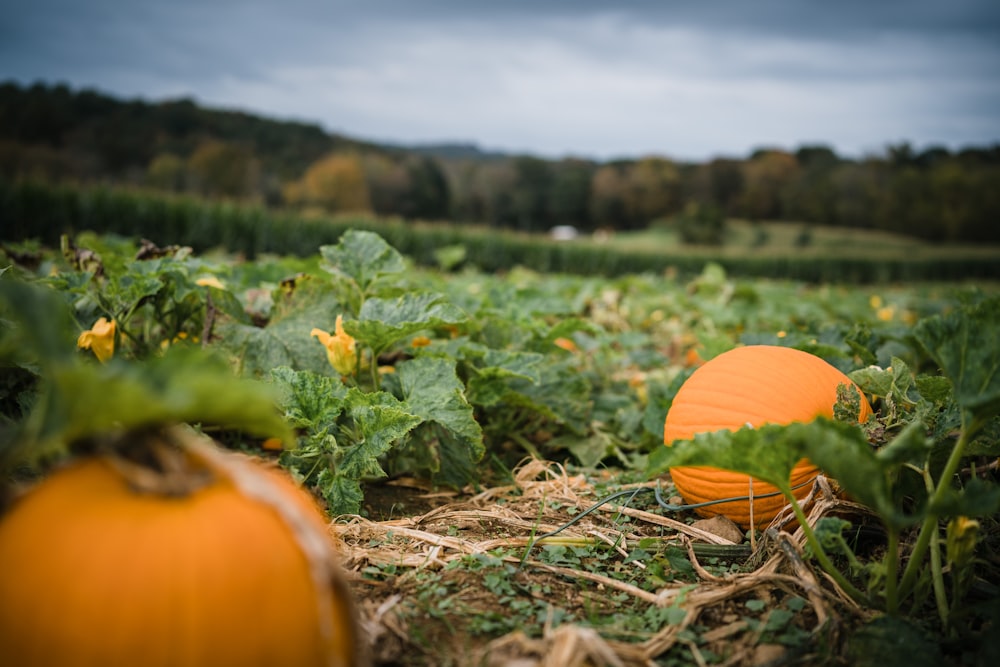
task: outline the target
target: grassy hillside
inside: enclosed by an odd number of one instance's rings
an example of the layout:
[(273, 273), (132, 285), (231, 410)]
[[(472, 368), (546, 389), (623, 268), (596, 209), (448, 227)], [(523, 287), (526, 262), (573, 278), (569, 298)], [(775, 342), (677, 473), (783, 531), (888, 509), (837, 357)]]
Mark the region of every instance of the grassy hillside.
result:
[(1000, 262), (1000, 246), (989, 244), (939, 244), (887, 231), (783, 222), (765, 222), (753, 223), (743, 220), (729, 220), (723, 246), (694, 246), (682, 244), (674, 230), (666, 227), (654, 227), (646, 230), (618, 233), (597, 239), (583, 238), (581, 243), (601, 242), (626, 251), (648, 251), (655, 248), (669, 253), (684, 252), (696, 254), (735, 256), (773, 256), (862, 257), (874, 260), (882, 258), (914, 258), (927, 259), (965, 257), (996, 258)]

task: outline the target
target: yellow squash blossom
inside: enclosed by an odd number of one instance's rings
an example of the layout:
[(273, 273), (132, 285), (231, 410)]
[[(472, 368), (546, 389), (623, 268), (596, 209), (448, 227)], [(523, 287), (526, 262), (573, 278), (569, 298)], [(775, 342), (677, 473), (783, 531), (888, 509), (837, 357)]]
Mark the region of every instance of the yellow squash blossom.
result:
[(211, 287), (224, 290), (225, 288), (224, 284), (215, 276), (208, 276), (196, 280), (196, 285), (201, 286)]
[(415, 336), (411, 342), (411, 346), (415, 348), (425, 347), (431, 345), (431, 340), (426, 336)]
[(342, 375), (352, 375), (357, 365), (356, 346), (355, 339), (344, 331), (342, 324), (342, 315), (338, 315), (336, 320), (334, 336), (318, 328), (311, 329), (310, 335), (316, 337), (319, 341), (326, 348), (329, 362), (334, 369)]
[(979, 522), (964, 516), (958, 516), (950, 519), (946, 533), (946, 550), (948, 561), (954, 565), (961, 567), (969, 564), (974, 557), (980, 526)]
[(113, 356), (115, 343), (116, 325), (115, 320), (109, 321), (102, 316), (91, 329), (80, 334), (77, 343), (79, 349), (91, 349), (100, 362), (105, 362)]
[(553, 344), (562, 349), (571, 352), (578, 352), (579, 349), (575, 342), (570, 339), (563, 337), (559, 337), (554, 340)]

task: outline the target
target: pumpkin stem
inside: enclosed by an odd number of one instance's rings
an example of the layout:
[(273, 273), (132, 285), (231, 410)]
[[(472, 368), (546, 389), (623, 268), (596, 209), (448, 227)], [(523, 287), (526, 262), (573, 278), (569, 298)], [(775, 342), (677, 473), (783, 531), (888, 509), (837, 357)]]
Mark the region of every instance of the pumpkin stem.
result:
[(182, 497), (190, 495), (209, 485), (216, 479), (210, 468), (189, 454), (184, 447), (173, 435), (177, 431), (147, 430), (140, 433), (125, 434), (118, 442), (128, 443), (116, 448), (109, 454), (108, 460), (135, 492), (171, 497)]

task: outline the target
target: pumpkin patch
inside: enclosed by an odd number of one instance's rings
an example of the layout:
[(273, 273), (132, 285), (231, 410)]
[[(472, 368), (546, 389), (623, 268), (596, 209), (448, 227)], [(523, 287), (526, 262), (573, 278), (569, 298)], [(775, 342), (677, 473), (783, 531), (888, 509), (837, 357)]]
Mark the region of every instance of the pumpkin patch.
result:
[(311, 496), (297, 488), (284, 473), (197, 441), (192, 432), (173, 430), (170, 437), (182, 446), (153, 442), (140, 458), (108, 454), (81, 458), (52, 474), (13, 504), (0, 523), (0, 644), (17, 665), (238, 665), (345, 666), (358, 664), (355, 654), (359, 643), (347, 587), (333, 559), (332, 543)]
[[(674, 441), (690, 439), (700, 433), (796, 422), (807, 422), (821, 416), (832, 417), (839, 384), (854, 385), (846, 375), (819, 357), (796, 349), (770, 345), (753, 345), (735, 348), (716, 357), (697, 369), (679, 389), (666, 416), (664, 427), (664, 444), (670, 446)], [(752, 486), (753, 500), (753, 524), (759, 526), (768, 524), (784, 506), (785, 501), (774, 486), (740, 473), (702, 466), (671, 467), (670, 475), (679, 493), (688, 504), (748, 496)], [(746, 529), (751, 526), (751, 503), (746, 499), (698, 508), (698, 513), (704, 516), (725, 515)], [(790, 481), (799, 499), (809, 492), (809, 483), (820, 471), (804, 458), (792, 470)], [(864, 422), (872, 410), (861, 391), (858, 420)]]

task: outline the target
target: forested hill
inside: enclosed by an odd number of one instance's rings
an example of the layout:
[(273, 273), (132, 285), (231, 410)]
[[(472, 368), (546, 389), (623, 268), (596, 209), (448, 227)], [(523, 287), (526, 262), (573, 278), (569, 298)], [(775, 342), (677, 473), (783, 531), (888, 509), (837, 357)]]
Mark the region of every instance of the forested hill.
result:
[(583, 229), (638, 229), (680, 218), (711, 219), (711, 215), (881, 229), (944, 242), (1000, 242), (1000, 144), (954, 151), (936, 147), (918, 151), (905, 144), (886, 147), (885, 153), (856, 160), (843, 158), (824, 145), (802, 146), (793, 151), (763, 148), (746, 157), (719, 158), (701, 163), (679, 163), (663, 155), (603, 163), (580, 159), (547, 160), (527, 155), (506, 155), (459, 143), (412, 147), (381, 145), (327, 132), (317, 124), (268, 118), (244, 112), (203, 108), (188, 99), (162, 101), (122, 100), (91, 90), (74, 90), (60, 85), (0, 83), (0, 178), (125, 183), (157, 189), (247, 200), (278, 206), (319, 208), (333, 213), (365, 211), (404, 218), (445, 219), (537, 231), (565, 223)]

